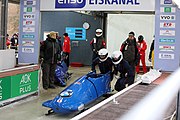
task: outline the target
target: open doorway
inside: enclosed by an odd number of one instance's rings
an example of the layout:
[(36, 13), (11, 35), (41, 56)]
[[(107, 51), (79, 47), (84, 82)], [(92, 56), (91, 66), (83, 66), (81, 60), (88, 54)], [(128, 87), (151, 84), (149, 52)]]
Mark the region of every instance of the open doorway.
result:
[(146, 40), (147, 45), (146, 56), (146, 62), (147, 66), (150, 66), (151, 64), (148, 60), (148, 56), (151, 43), (152, 42), (155, 31), (155, 15), (153, 14), (108, 14), (107, 21), (107, 48), (110, 53), (110, 55), (113, 51), (118, 50), (120, 50), (120, 47), (122, 43), (126, 40), (130, 31), (134, 31), (136, 39), (136, 41), (139, 35), (143, 35), (145, 40)]

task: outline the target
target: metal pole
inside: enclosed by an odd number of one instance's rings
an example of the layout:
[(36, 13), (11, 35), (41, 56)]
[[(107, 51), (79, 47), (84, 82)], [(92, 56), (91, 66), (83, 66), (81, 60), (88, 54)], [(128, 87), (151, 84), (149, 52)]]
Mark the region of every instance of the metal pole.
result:
[(6, 49), (6, 42), (7, 28), (7, 23), (8, 9), (8, 0), (2, 0), (1, 7), (1, 32), (0, 45), (0, 49)]

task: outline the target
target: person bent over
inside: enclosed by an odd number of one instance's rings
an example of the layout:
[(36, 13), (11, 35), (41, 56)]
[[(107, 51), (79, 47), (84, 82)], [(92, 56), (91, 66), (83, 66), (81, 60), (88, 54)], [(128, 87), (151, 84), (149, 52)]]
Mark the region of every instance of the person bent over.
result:
[(114, 65), (114, 69), (113, 73), (116, 75), (117, 75), (119, 71), (120, 75), (119, 77), (118, 75), (117, 81), (115, 85), (115, 89), (116, 91), (120, 91), (126, 87), (126, 84), (128, 84), (128, 86), (134, 83), (134, 75), (133, 71), (131, 67), (127, 61), (123, 59), (123, 56), (121, 51), (114, 51), (112, 54), (112, 61)]
[(112, 61), (110, 57), (108, 57), (108, 53), (107, 49), (103, 48), (104, 49), (100, 49), (98, 53), (98, 57), (97, 58), (93, 60), (92, 65), (92, 69), (90, 70), (95, 71), (95, 66), (98, 65), (99, 67), (100, 72), (101, 74), (105, 74), (109, 72), (110, 71), (112, 71), (112, 65), (113, 65)]

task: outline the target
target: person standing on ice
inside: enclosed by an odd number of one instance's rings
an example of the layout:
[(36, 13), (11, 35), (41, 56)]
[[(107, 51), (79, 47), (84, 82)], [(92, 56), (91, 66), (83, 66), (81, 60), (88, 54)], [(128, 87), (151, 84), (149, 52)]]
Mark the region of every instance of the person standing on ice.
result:
[(103, 35), (103, 33), (102, 29), (96, 29), (95, 37), (91, 40), (90, 45), (93, 53), (92, 60), (92, 61), (96, 58), (98, 57), (98, 51), (103, 48), (106, 48), (106, 44), (104, 39), (102, 35)]
[(141, 61), (143, 68), (143, 72), (146, 73), (147, 71), (145, 60), (145, 52), (147, 48), (147, 46), (146, 41), (145, 41), (143, 36), (141, 35), (139, 35), (138, 40), (138, 51), (139, 49), (140, 58), (138, 63), (136, 67), (136, 73), (139, 74), (140, 62)]

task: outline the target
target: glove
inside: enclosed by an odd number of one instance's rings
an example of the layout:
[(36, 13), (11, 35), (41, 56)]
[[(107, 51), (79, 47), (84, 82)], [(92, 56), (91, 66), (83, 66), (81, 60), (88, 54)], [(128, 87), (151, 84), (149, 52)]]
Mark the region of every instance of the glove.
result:
[(92, 73), (92, 72), (96, 73), (96, 70), (92, 70), (88, 73)]
[(117, 79), (121, 78), (119, 76), (115, 75), (115, 78)]
[(61, 64), (61, 61), (57, 61), (57, 64)]

